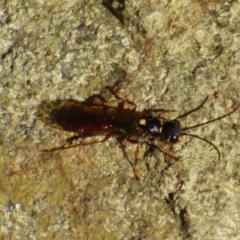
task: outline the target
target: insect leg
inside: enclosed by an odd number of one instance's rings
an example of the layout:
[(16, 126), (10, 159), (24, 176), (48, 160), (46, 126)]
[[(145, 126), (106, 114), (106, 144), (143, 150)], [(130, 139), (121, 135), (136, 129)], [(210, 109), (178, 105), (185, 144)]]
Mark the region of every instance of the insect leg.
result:
[(115, 117), (116, 119), (123, 110), (126, 102), (127, 103), (131, 105), (133, 105), (133, 107), (132, 111), (135, 112), (137, 107), (135, 103), (129, 100), (124, 99), (117, 94), (117, 90), (114, 90), (114, 88), (115, 86), (112, 87), (108, 86), (105, 88), (118, 100), (119, 100), (118, 108), (115, 114), (114, 119)]
[(162, 152), (171, 158), (177, 161), (178, 160), (180, 159), (169, 152), (165, 150), (164, 146), (158, 141), (157, 143), (156, 141), (156, 144), (161, 152)]
[[(118, 141), (122, 150), (124, 156), (127, 160), (131, 166), (136, 180), (140, 180), (137, 168), (136, 167), (136, 159), (134, 163), (134, 164), (131, 162), (126, 152), (125, 147), (123, 143), (124, 138), (117, 138)], [(136, 152), (135, 153), (136, 155)]]
[[(134, 171), (135, 169), (134, 175), (135, 173), (135, 178), (138, 180), (140, 180), (139, 175), (138, 177), (137, 165), (139, 158), (139, 145), (138, 143), (135, 151), (135, 158), (133, 166)], [(136, 175), (137, 173), (137, 177)]]
[(114, 85), (113, 87), (107, 86), (106, 88), (117, 100), (126, 102), (134, 107), (133, 108), (132, 110), (135, 111), (137, 107), (135, 103), (129, 100), (124, 99), (120, 96), (117, 94), (117, 90), (114, 90)]
[(76, 136), (71, 137), (73, 138), (69, 138), (65, 144), (59, 147), (48, 149), (50, 150), (43, 150), (43, 152), (51, 152), (61, 150), (68, 149), (80, 146), (85, 146), (94, 144), (99, 143), (101, 143), (107, 141), (111, 136), (111, 134), (107, 134), (102, 140), (89, 142), (81, 142), (81, 143), (68, 146), (66, 146), (67, 143), (79, 138), (82, 138), (82, 135)]
[(137, 169), (137, 165), (139, 158), (139, 141), (134, 139), (126, 138), (127, 141), (133, 144), (137, 144), (137, 146), (135, 152), (135, 157), (134, 164), (132, 164), (132, 165), (134, 172), (135, 177), (138, 181), (140, 179), (138, 173)]

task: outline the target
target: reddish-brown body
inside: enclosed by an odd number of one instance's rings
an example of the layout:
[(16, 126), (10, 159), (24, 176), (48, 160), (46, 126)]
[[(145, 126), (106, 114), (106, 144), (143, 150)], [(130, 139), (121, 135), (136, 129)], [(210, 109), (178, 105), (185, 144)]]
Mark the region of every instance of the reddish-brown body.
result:
[[(124, 155), (132, 166), (133, 168), (136, 179), (139, 179), (135, 166), (138, 158), (138, 151), (139, 143), (145, 143), (156, 146), (158, 147), (160, 151), (177, 160), (178, 158), (166, 151), (162, 143), (164, 142), (177, 143), (180, 135), (188, 135), (202, 140), (214, 147), (218, 154), (218, 159), (220, 159), (220, 153), (217, 147), (209, 141), (196, 135), (190, 134), (184, 131), (194, 128), (219, 120), (228, 116), (237, 110), (237, 108), (229, 113), (214, 119), (190, 127), (182, 128), (178, 119), (184, 117), (193, 112), (198, 110), (203, 106), (207, 99), (207, 98), (196, 108), (186, 113), (179, 116), (175, 119), (169, 121), (162, 117), (161, 114), (173, 111), (172, 110), (160, 109), (148, 109), (140, 112), (136, 110), (136, 105), (131, 101), (122, 99), (113, 89), (108, 87), (107, 89), (111, 92), (118, 101), (118, 105), (114, 107), (107, 104), (111, 102), (103, 101), (85, 101), (81, 102), (73, 100), (59, 100), (42, 103), (39, 107), (37, 113), (40, 120), (51, 126), (59, 129), (76, 133), (77, 135), (67, 139), (67, 143), (71, 143), (67, 147), (66, 144), (62, 146), (50, 149), (49, 151), (52, 151), (66, 149), (78, 146), (83, 146), (106, 141), (112, 136), (116, 138), (122, 147)], [(135, 154), (135, 161), (133, 165), (129, 159), (124, 149), (123, 140), (126, 140), (132, 143), (138, 144)], [(76, 139), (104, 135), (103, 139), (99, 141), (83, 142), (73, 145), (72, 141)], [(126, 103), (131, 105), (133, 108), (125, 108)]]
[(63, 130), (77, 133), (80, 136), (85, 137), (103, 135), (107, 134), (111, 134), (111, 136), (116, 136), (127, 137), (131, 136), (133, 138), (145, 137), (148, 135), (147, 132), (142, 131), (138, 127), (138, 121), (144, 117), (144, 112), (139, 112), (133, 109), (122, 108), (121, 106), (115, 107), (110, 106), (102, 104), (97, 104), (85, 102), (80, 102), (73, 100), (57, 100), (55, 101), (47, 102), (40, 105), (38, 112), (38, 116), (40, 120), (53, 127)]

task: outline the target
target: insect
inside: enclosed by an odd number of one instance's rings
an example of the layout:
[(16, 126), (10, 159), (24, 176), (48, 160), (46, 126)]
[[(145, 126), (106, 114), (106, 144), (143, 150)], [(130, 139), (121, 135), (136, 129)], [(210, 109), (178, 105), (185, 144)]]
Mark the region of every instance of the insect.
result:
[[(214, 119), (188, 127), (182, 128), (178, 119), (182, 118), (198, 110), (204, 105), (208, 98), (207, 96), (202, 103), (197, 107), (186, 113), (179, 116), (172, 120), (167, 120), (161, 115), (171, 112), (175, 110), (161, 109), (147, 109), (143, 111), (136, 111), (136, 103), (124, 99), (118, 95), (114, 87), (106, 87), (109, 92), (113, 95), (118, 102), (117, 107), (110, 106), (108, 102), (103, 99), (100, 101), (91, 101), (59, 100), (47, 102), (43, 102), (38, 108), (37, 113), (38, 118), (50, 126), (66, 131), (77, 133), (77, 135), (67, 139), (64, 145), (44, 151), (49, 151), (51, 152), (59, 150), (67, 149), (79, 146), (84, 146), (107, 141), (111, 137), (115, 137), (122, 148), (124, 156), (131, 165), (136, 179), (139, 179), (138, 173), (136, 167), (138, 159), (139, 145), (142, 143), (157, 146), (159, 150), (173, 159), (178, 160), (178, 158), (164, 148), (163, 142), (166, 142), (174, 144), (180, 141), (179, 138), (182, 134), (197, 138), (211, 145), (217, 152), (219, 161), (220, 159), (220, 153), (217, 147), (209, 141), (197, 135), (187, 133), (186, 131), (224, 118), (235, 112), (237, 108), (226, 114)], [(135, 152), (135, 159), (134, 164), (130, 161), (126, 153), (123, 143), (124, 139), (133, 144), (137, 144), (137, 148)], [(73, 140), (100, 135), (105, 136), (102, 140), (87, 142), (81, 142), (77, 144), (72, 144)], [(126, 104), (132, 105), (132, 108), (125, 108)]]

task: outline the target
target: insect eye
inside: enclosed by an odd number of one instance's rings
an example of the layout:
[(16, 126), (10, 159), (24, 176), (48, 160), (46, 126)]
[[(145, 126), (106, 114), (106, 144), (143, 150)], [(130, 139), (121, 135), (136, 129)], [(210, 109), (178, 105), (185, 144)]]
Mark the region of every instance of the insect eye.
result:
[(156, 134), (159, 133), (159, 130), (161, 126), (159, 120), (156, 118), (150, 118), (148, 119), (140, 119), (139, 124), (141, 128), (142, 128), (146, 131), (152, 134)]
[(179, 137), (176, 135), (172, 135), (169, 139), (169, 140), (171, 143), (175, 143), (179, 142)]

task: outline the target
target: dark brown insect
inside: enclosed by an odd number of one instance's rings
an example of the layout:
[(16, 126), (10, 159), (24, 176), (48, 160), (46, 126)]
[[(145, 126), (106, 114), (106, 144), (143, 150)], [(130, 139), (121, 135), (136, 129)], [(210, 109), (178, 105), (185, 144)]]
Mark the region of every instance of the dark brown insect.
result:
[[(110, 106), (107, 101), (98, 102), (67, 100), (58, 100), (49, 102), (45, 102), (40, 105), (37, 112), (38, 118), (50, 126), (66, 131), (77, 133), (77, 135), (67, 139), (66, 143), (62, 146), (50, 149), (44, 151), (53, 151), (67, 149), (79, 146), (84, 146), (107, 141), (111, 137), (115, 137), (119, 142), (122, 147), (124, 155), (132, 166), (136, 179), (139, 179), (136, 166), (138, 160), (139, 144), (144, 143), (150, 144), (158, 147), (160, 151), (174, 159), (177, 160), (179, 159), (166, 150), (163, 145), (164, 142), (168, 142), (174, 144), (178, 142), (181, 135), (188, 135), (203, 140), (212, 146), (218, 152), (218, 160), (220, 160), (220, 153), (217, 147), (209, 141), (196, 135), (186, 133), (185, 131), (191, 129), (219, 120), (228, 116), (235, 112), (237, 108), (230, 112), (222, 116), (190, 127), (182, 128), (178, 119), (185, 117), (189, 114), (200, 109), (207, 100), (208, 96), (204, 100), (198, 107), (180, 116), (173, 120), (167, 120), (161, 115), (165, 113), (172, 112), (174, 110), (162, 109), (147, 109), (143, 111), (137, 111), (135, 103), (128, 100), (125, 100), (119, 96), (112, 86), (107, 88), (119, 102), (117, 107)], [(138, 146), (135, 153), (135, 162), (133, 163), (129, 160), (122, 142), (125, 140)], [(72, 141), (76, 139), (102, 135), (106, 136), (102, 140), (89, 142), (81, 142), (77, 144), (72, 144)], [(130, 104), (133, 108), (125, 108), (125, 104)]]

